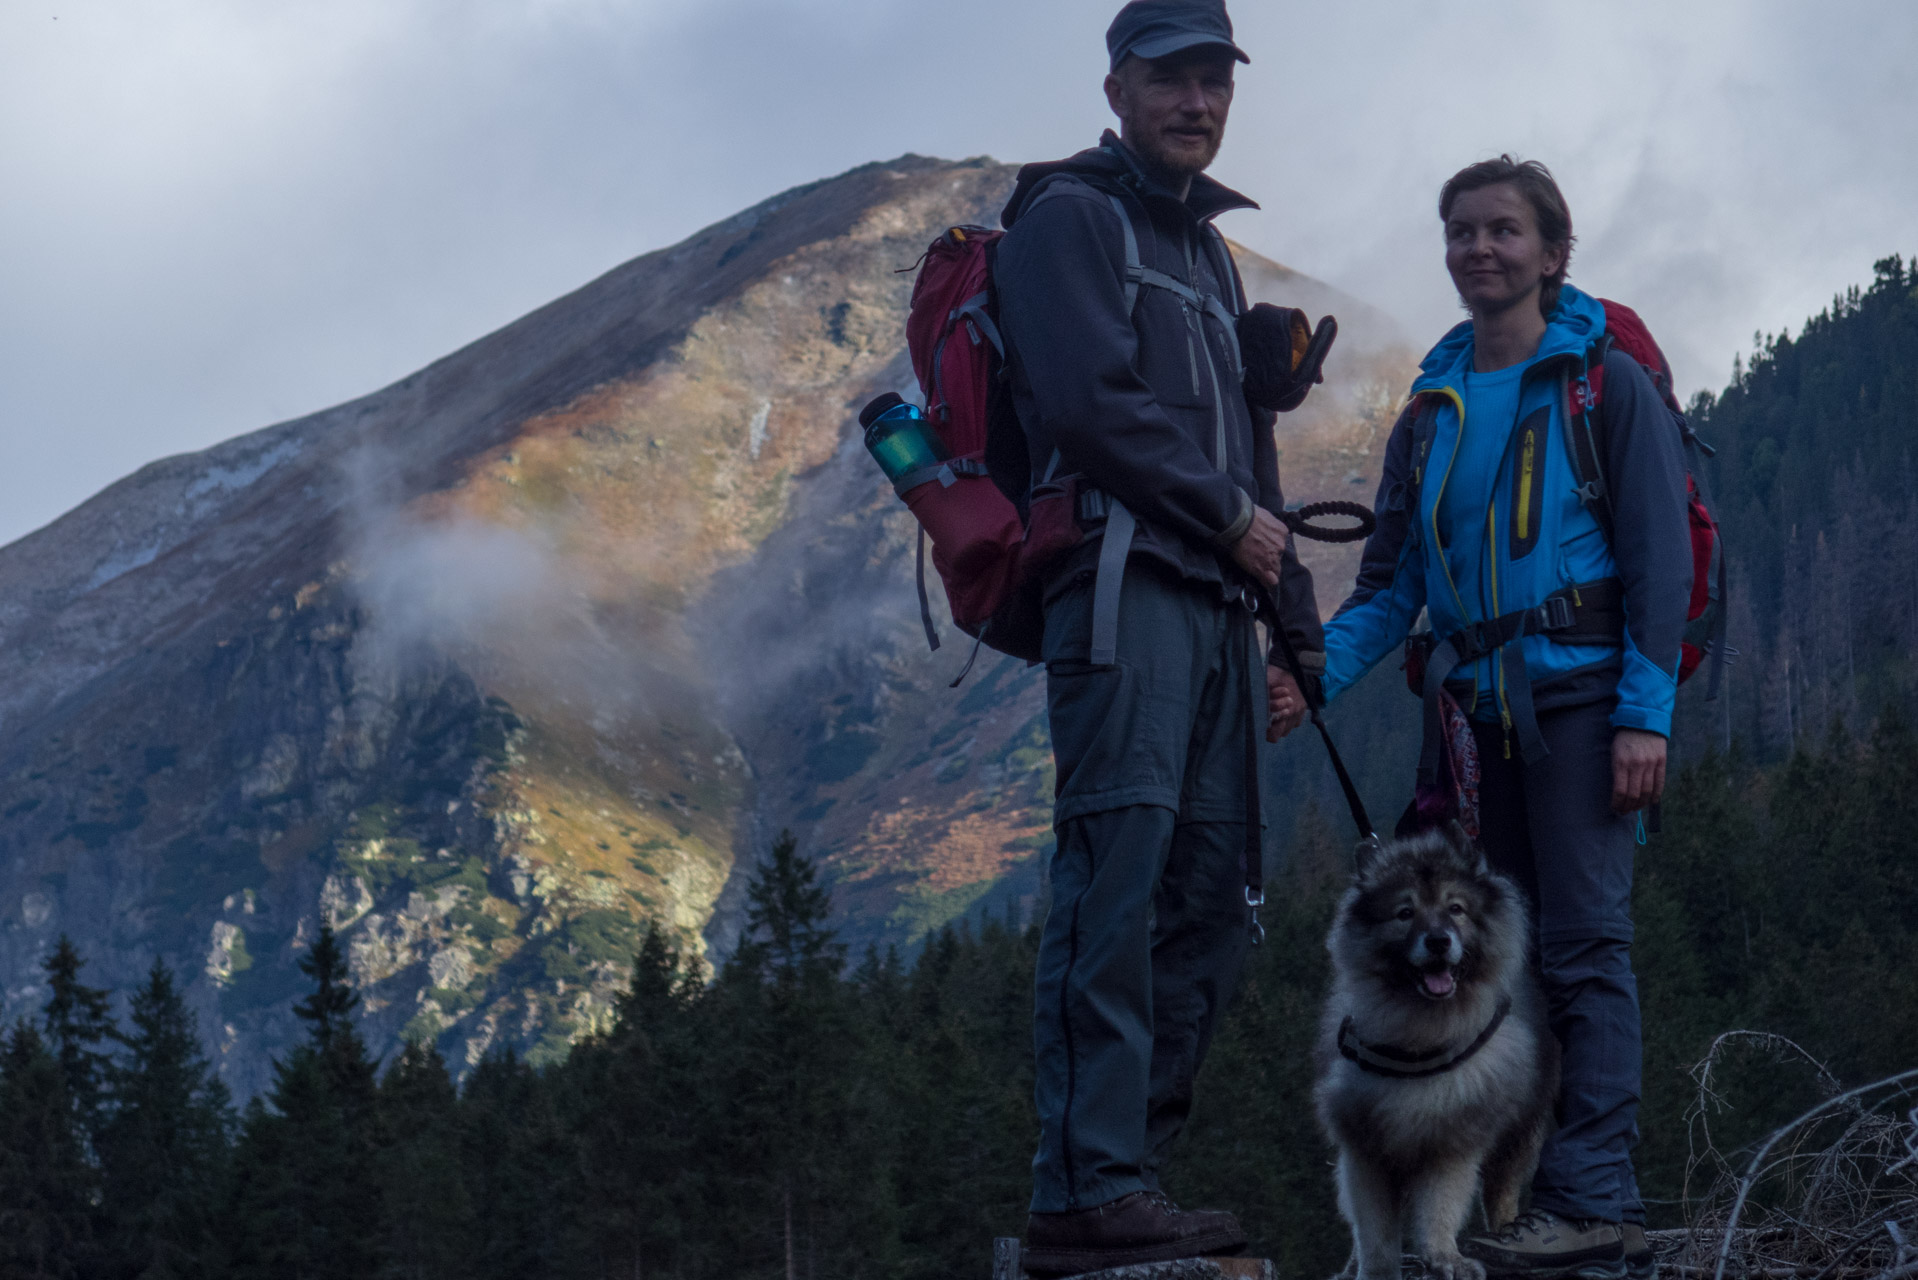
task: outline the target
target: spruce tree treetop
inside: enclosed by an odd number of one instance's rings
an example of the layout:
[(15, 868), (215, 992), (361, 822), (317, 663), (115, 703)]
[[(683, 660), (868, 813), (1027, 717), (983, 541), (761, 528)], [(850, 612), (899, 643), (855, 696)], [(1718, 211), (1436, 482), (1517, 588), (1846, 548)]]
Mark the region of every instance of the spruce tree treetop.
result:
[(769, 959), (774, 976), (787, 981), (823, 968), (836, 975), (843, 963), (843, 949), (827, 923), (831, 907), (829, 892), (817, 883), (814, 865), (797, 853), (797, 839), (790, 830), (782, 831), (773, 846), (770, 859), (757, 870), (748, 888), (748, 934), (756, 940), (751, 945)]
[(655, 919), (650, 924), (636, 955), (630, 983), (617, 999), (615, 1010), (617, 1033), (648, 1035), (673, 1014), (683, 1009), (690, 999), (680, 950), (661, 923)]
[(351, 1034), (350, 1014), (359, 1002), (359, 996), (347, 983), (348, 967), (331, 926), (322, 925), (313, 949), (298, 961), (300, 970), (316, 982), (313, 993), (295, 1005), (295, 1014), (310, 1025), (310, 1034), (315, 1047), (324, 1054), (345, 1034)]
[(171, 971), (156, 958), (143, 985), (130, 998), (131, 1033), (125, 1036), (126, 1054), (114, 1071), (114, 1105), (96, 1141), (103, 1175), (111, 1273), (130, 1276), (206, 1275), (216, 1254), (216, 1216), (233, 1126), (230, 1095), (201, 1050), (194, 1016), (181, 999)]
[(49, 1049), (58, 1060), (73, 1107), (90, 1134), (105, 1097), (109, 1058), (98, 1046), (117, 1035), (110, 1014), (108, 990), (87, 986), (78, 979), (85, 962), (68, 936), (61, 934), (52, 953), (42, 962), (52, 991), (43, 1013)]

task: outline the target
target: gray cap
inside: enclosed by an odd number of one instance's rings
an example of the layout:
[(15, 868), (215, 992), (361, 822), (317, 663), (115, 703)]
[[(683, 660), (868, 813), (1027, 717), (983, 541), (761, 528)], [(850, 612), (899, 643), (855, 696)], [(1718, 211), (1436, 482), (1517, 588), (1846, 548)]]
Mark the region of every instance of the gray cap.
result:
[(1233, 42), (1232, 24), (1222, 0), (1130, 0), (1114, 19), (1105, 36), (1114, 72), (1129, 55), (1153, 60), (1198, 45), (1217, 45), (1229, 50), (1238, 61), (1249, 63), (1249, 56)]

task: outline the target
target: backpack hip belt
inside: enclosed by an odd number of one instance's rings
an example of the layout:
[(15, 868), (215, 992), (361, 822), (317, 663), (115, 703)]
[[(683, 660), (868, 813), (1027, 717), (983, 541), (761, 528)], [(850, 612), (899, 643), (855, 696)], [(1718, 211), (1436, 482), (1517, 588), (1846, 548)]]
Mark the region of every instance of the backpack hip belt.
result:
[(1625, 620), (1622, 582), (1610, 578), (1562, 588), (1535, 606), (1473, 623), (1441, 638), (1429, 631), (1408, 640), (1408, 662), (1417, 664), (1418, 688), (1424, 703), (1424, 729), (1418, 776), (1427, 786), (1436, 782), (1442, 739), (1440, 692), (1457, 668), (1498, 652), (1512, 728), (1519, 741), (1522, 759), (1531, 764), (1547, 754), (1536, 721), (1520, 639), (1541, 634), (1556, 643), (1622, 646)]

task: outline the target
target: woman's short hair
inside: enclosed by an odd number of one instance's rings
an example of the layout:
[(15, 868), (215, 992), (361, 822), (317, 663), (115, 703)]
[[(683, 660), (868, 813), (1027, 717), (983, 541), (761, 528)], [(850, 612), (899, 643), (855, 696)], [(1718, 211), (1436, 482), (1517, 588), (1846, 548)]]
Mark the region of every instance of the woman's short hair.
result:
[(1540, 296), (1540, 309), (1548, 319), (1556, 308), (1560, 290), (1566, 278), (1575, 240), (1568, 204), (1548, 168), (1537, 160), (1518, 161), (1506, 153), (1495, 159), (1481, 161), (1461, 169), (1443, 185), (1439, 199), (1441, 222), (1448, 221), (1457, 197), (1467, 192), (1499, 184), (1512, 184), (1532, 206), (1540, 235), (1547, 245), (1563, 249), (1565, 255), (1557, 272), (1544, 280)]

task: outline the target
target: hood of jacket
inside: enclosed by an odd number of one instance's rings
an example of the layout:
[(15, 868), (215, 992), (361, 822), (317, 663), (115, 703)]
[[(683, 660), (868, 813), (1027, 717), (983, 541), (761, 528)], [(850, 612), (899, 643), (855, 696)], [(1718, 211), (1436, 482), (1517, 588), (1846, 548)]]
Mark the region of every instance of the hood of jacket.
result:
[(1142, 198), (1155, 197), (1183, 205), (1201, 222), (1230, 210), (1260, 208), (1253, 200), (1202, 173), (1194, 177), (1189, 195), (1182, 201), (1168, 188), (1150, 176), (1131, 149), (1109, 128), (1103, 133), (1099, 145), (1062, 160), (1028, 164), (1019, 169), (1013, 193), (1001, 213), (1002, 226), (1010, 230), (1044, 180), (1067, 173), (1102, 188), (1126, 187)]
[[(1603, 304), (1569, 284), (1564, 285), (1535, 355), (1525, 362), (1528, 366), (1569, 355), (1582, 359), (1591, 344), (1605, 332), (1606, 320)], [(1475, 350), (1472, 321), (1459, 322), (1430, 350), (1421, 362), (1421, 372), (1411, 388), (1414, 395), (1424, 392), (1462, 388), (1464, 376), (1471, 368)]]

